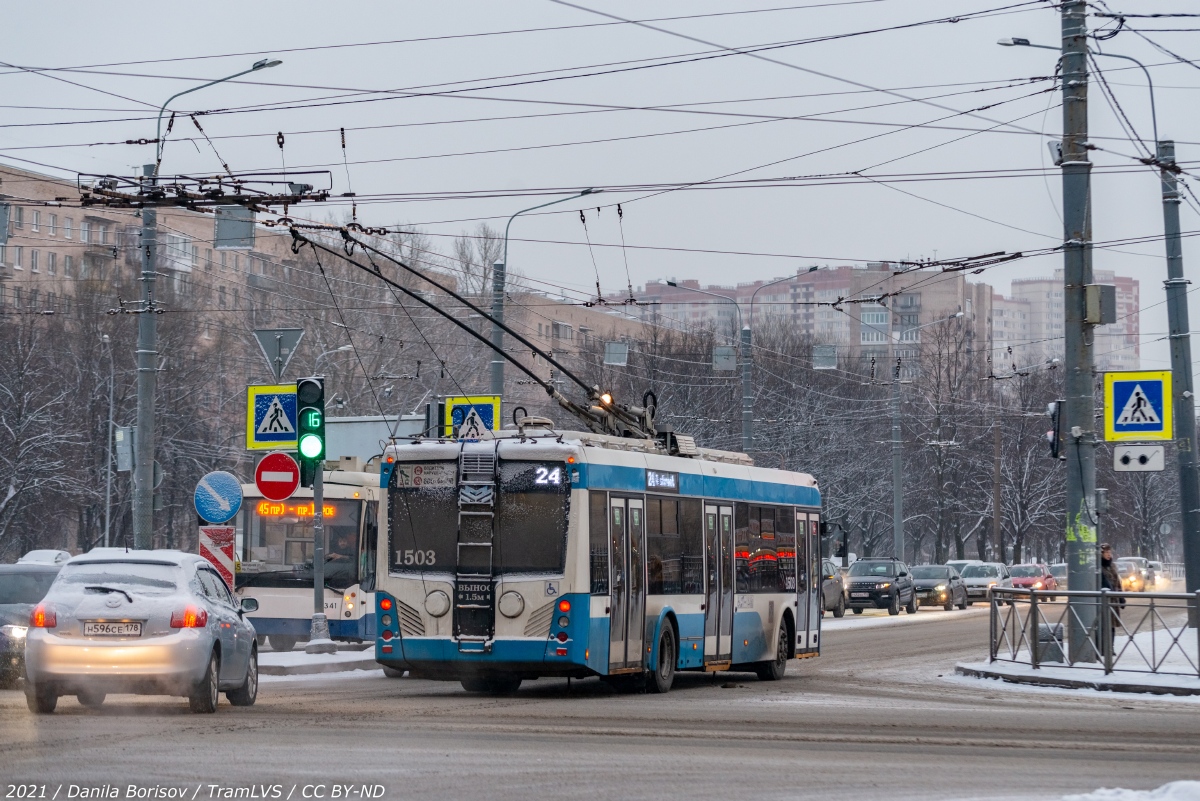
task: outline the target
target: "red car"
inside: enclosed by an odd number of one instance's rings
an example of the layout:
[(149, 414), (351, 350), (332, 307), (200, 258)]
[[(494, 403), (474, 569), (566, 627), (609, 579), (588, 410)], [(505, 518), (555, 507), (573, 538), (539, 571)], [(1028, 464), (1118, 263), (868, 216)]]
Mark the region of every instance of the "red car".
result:
[[(1011, 566), (1010, 571), (1013, 587), (1021, 589), (1035, 589), (1041, 591), (1058, 590), (1058, 581), (1050, 571), (1047, 565), (1038, 563), (1031, 563)], [(1052, 596), (1050, 600), (1055, 600)]]

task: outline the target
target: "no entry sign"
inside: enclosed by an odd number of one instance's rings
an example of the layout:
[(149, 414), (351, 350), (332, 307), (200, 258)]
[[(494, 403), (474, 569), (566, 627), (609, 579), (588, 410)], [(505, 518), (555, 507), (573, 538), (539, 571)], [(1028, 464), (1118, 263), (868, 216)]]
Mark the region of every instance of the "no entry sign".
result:
[(288, 453), (276, 452), (268, 455), (262, 459), (255, 471), (255, 485), (264, 498), (274, 501), (281, 501), (290, 498), (299, 485), (300, 473), (296, 461)]

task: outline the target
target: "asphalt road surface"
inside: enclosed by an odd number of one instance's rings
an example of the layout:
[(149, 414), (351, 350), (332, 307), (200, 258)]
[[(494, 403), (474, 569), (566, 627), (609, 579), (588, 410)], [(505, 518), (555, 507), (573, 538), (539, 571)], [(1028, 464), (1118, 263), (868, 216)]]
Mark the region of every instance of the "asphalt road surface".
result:
[[(668, 695), (618, 695), (596, 680), (527, 682), (513, 698), (468, 695), (456, 684), (384, 677), (376, 672), (331, 677), (264, 679), (257, 706), (240, 710), (223, 703), (216, 715), (193, 715), (181, 699), (114, 696), (96, 711), (65, 697), (52, 717), (30, 715), (20, 691), (0, 692), (0, 800), (15, 797), (8, 784), (30, 781), (67, 801), (81, 787), (113, 786), (123, 800), (130, 785), (183, 789), (187, 801), (224, 797), (221, 789), (280, 783), (280, 799), (335, 798), (333, 783), (353, 785), (350, 799), (360, 801), (362, 784), (379, 783), (386, 799), (782, 799), (809, 798), (914, 799), (1050, 799), (1107, 786), (1148, 789), (1179, 779), (1200, 779), (1200, 701), (1026, 690), (952, 675), (955, 661), (981, 659), (986, 650), (987, 614), (978, 608), (964, 612), (924, 612), (871, 624), (874, 613), (837, 622), (826, 630), (821, 658), (790, 663), (786, 680), (766, 684), (747, 674), (681, 675)], [(272, 788), (259, 787), (254, 798), (271, 797)]]

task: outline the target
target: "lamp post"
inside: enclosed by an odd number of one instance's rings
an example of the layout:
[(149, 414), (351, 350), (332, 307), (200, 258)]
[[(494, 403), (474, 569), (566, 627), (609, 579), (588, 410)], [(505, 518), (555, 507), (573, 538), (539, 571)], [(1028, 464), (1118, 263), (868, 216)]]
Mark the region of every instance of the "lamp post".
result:
[[(493, 264), (492, 310), (491, 315), (495, 323), (503, 323), (504, 313), (504, 297), (508, 259), (507, 254), (510, 228), (516, 217), (539, 209), (603, 191), (599, 189), (589, 188), (569, 196), (521, 210), (510, 216), (506, 224), (503, 248), (503, 260)], [(503, 345), (503, 331), (498, 324), (492, 324), (491, 343), (494, 350), (491, 366), (491, 394), (499, 396), (503, 394), (504, 372), (504, 358), (500, 355)]]
[[(1148, 87), (1157, 165), (1160, 170), (1167, 265), (1166, 295), (1172, 371), (1173, 411), (1178, 458), (1186, 585), (1188, 592), (1200, 591), (1200, 466), (1197, 461), (1189, 312), (1187, 304), (1187, 282), (1184, 277), (1179, 208), (1181, 198), (1178, 188), (1174, 141), (1159, 139), (1153, 82), (1148, 69), (1137, 59), (1122, 54), (1091, 52), (1091, 55), (1123, 59), (1135, 63), (1145, 75)], [(998, 41), (1003, 46), (1021, 46), (1055, 50), (1059, 48), (1035, 44), (1024, 38), (1014, 37)]]
[(114, 365), (110, 335), (104, 334), (100, 339), (107, 353), (110, 365), (110, 370), (108, 399), (109, 403), (107, 431), (106, 489), (106, 496), (104, 530), (104, 546), (109, 548), (110, 542), (111, 518), (112, 469), (112, 446), (114, 429), (113, 422), (114, 386)]
[(349, 351), (353, 349), (353, 345), (347, 344), (336, 348), (325, 351), (319, 354), (314, 361), (313, 375), (320, 375), (318, 370), (321, 359), (333, 353)]
[[(154, 301), (157, 236), (157, 213), (151, 204), (142, 209), (141, 274), (141, 297), (138, 317), (137, 366), (137, 430), (133, 488), (133, 525), (135, 548), (148, 550), (153, 544), (153, 470), (155, 447), (155, 404), (157, 361), (156, 311)], [(180, 96), (263, 69), (277, 66), (281, 61), (264, 59), (255, 63), (250, 69), (179, 92), (169, 98), (160, 108), (157, 121), (155, 163), (143, 166), (143, 192), (155, 184), (162, 155), (161, 120), (167, 106)]]
[(681, 286), (673, 281), (666, 281), (667, 285), (674, 288), (683, 289), (723, 300), (733, 304), (737, 314), (737, 327), (740, 331), (741, 337), (740, 343), (742, 398), (742, 450), (748, 454), (753, 448), (753, 397), (751, 385), (752, 380), (751, 343), (751, 332), (749, 326), (742, 326), (742, 317), (740, 305), (733, 298), (693, 287)]
[(884, 334), (889, 343), (889, 361), (896, 361), (891, 386), (891, 440), (893, 499), (893, 542), (894, 554), (897, 559), (904, 560), (903, 464), (901, 429), (900, 374), (898, 361), (895, 357), (895, 346), (898, 339), (906, 333), (910, 333), (945, 322), (963, 317), (965, 313), (961, 312), (895, 333), (885, 331), (860, 320), (860, 324)]

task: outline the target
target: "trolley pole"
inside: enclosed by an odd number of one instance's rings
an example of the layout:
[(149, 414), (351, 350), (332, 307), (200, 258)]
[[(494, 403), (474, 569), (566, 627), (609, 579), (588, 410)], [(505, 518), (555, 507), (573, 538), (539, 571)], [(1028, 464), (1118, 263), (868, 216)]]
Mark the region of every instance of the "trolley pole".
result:
[[(135, 459), (133, 477), (133, 521), (134, 544), (136, 549), (151, 549), (153, 545), (153, 474), (155, 447), (155, 406), (157, 359), (156, 311), (154, 305), (154, 290), (156, 275), (157, 211), (152, 205), (140, 209), (142, 217), (141, 268), (141, 301), (138, 317), (137, 367), (137, 432), (135, 440)], [(152, 184), (155, 180), (156, 164), (144, 165), (145, 183)]]
[[(1066, 398), (1064, 423), (1066, 458), (1066, 549), (1070, 590), (1096, 591), (1098, 583), (1095, 481), (1094, 353), (1085, 313), (1085, 286), (1092, 281), (1090, 174), (1092, 165), (1087, 156), (1088, 130), (1087, 90), (1088, 86), (1086, 0), (1065, 0), (1062, 4), (1063, 159), (1062, 163), (1064, 243), (1064, 355)], [(1091, 602), (1069, 599), (1068, 626), (1070, 658), (1072, 662), (1095, 662), (1096, 608)]]
[[(1200, 588), (1200, 484), (1197, 473), (1195, 416), (1186, 281), (1184, 277), (1179, 208), (1181, 200), (1177, 184), (1174, 141), (1165, 140), (1157, 143), (1157, 155), (1160, 162), (1168, 278), (1165, 282), (1171, 352), (1174, 424), (1178, 456), (1186, 588), (1189, 593), (1196, 593)], [(1193, 606), (1190, 625), (1197, 626), (1196, 612)]]

